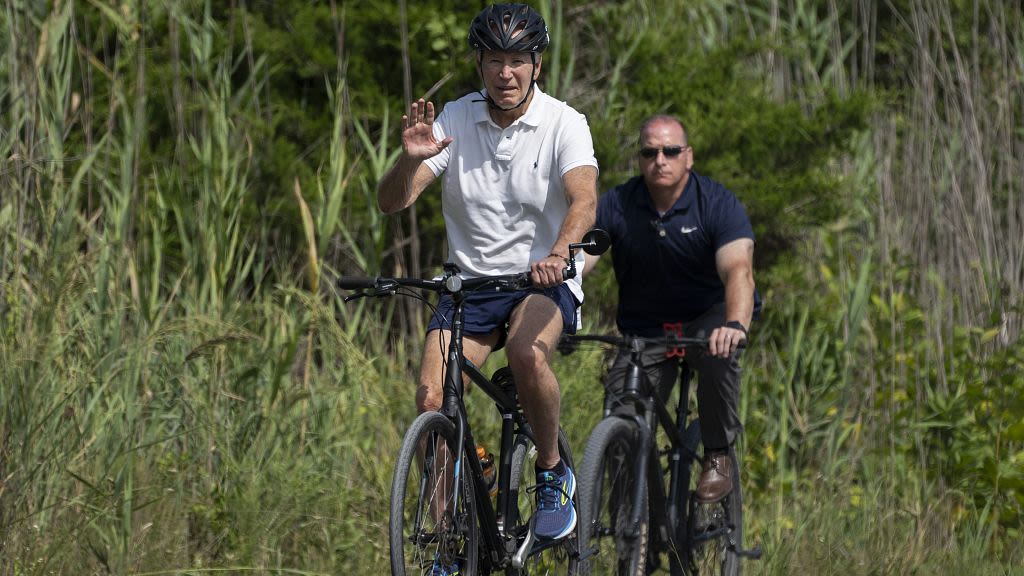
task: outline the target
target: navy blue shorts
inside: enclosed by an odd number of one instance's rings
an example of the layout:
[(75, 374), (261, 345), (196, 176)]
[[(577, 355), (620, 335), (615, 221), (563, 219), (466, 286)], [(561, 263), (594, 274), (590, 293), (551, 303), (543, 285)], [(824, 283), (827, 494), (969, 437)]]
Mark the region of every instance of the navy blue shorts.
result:
[[(513, 292), (476, 292), (468, 294), (464, 308), (465, 317), (464, 332), (471, 335), (486, 335), (499, 328), (503, 341), (507, 323), (513, 309), (530, 294), (543, 294), (553, 300), (561, 311), (564, 333), (574, 334), (576, 330), (576, 316), (578, 304), (568, 285), (564, 283), (551, 288), (522, 290)], [(428, 325), (428, 331), (439, 329), (450, 330), (454, 304), (450, 296), (446, 295), (441, 298), (436, 311), (432, 316)]]

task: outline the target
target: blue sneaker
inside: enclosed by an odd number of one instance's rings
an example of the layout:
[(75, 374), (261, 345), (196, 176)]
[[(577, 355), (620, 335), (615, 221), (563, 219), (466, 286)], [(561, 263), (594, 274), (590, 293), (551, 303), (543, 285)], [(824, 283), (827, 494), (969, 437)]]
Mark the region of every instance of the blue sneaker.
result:
[(538, 538), (555, 540), (564, 538), (570, 534), (576, 526), (577, 516), (572, 500), (576, 487), (575, 477), (571, 469), (563, 464), (565, 471), (564, 475), (559, 475), (552, 471), (545, 471), (537, 474), (537, 485), (533, 488), (537, 494), (537, 509), (535, 515), (535, 533)]
[(460, 573), (460, 569), (457, 560), (454, 560), (451, 565), (444, 565), (439, 553), (435, 558), (430, 574), (430, 576), (458, 576)]

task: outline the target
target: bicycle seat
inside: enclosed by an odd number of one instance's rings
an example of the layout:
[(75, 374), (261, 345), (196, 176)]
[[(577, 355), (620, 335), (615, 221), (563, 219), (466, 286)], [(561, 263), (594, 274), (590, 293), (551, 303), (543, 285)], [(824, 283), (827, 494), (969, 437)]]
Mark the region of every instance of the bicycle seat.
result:
[(494, 384), (505, 393), (514, 398), (516, 397), (516, 387), (511, 369), (507, 366), (503, 366), (494, 372), (491, 379)]

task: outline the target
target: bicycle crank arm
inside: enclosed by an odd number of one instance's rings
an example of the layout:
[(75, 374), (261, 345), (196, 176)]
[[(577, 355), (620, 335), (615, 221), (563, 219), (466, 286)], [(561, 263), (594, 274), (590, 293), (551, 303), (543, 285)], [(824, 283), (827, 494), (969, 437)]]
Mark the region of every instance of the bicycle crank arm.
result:
[(536, 539), (534, 531), (535, 523), (535, 519), (531, 518), (527, 534), (523, 542), (517, 551), (513, 556), (512, 560), (512, 564), (515, 569), (520, 570), (524, 567), (526, 559), (529, 555)]
[[(561, 544), (562, 540), (543, 540), (537, 539), (534, 533), (534, 518), (530, 519), (529, 530), (523, 542), (513, 556), (512, 560), (512, 564), (515, 569), (519, 570), (524, 567), (526, 559), (532, 555), (539, 553), (547, 549)], [(596, 546), (590, 552), (591, 555), (597, 552)]]
[(762, 551), (759, 545), (749, 549), (737, 550), (736, 552), (737, 556), (754, 560), (760, 559), (762, 556)]
[(599, 552), (599, 548), (596, 544), (587, 550), (580, 552), (578, 560), (582, 562), (595, 555)]
[(700, 533), (693, 540), (694, 543), (700, 543), (719, 538), (728, 536), (732, 531), (730, 528), (724, 527)]

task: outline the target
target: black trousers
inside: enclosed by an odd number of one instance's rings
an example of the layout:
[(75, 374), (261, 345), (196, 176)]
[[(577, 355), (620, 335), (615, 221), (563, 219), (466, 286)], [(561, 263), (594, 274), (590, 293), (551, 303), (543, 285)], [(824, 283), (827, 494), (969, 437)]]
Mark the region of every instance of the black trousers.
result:
[[(732, 444), (743, 429), (738, 414), (741, 374), (738, 353), (727, 359), (712, 356), (705, 350), (687, 348), (685, 361), (697, 374), (697, 393), (698, 411), (705, 450), (724, 449)], [(681, 359), (677, 357), (667, 358), (665, 346), (647, 346), (642, 357), (645, 372), (663, 400), (667, 400), (679, 376)], [(605, 387), (608, 400), (605, 405), (614, 405), (625, 384), (625, 379), (630, 359), (630, 351), (620, 350), (613, 360), (605, 378)], [(724, 303), (720, 303), (695, 320), (683, 324), (684, 335), (688, 337), (707, 337), (716, 328), (724, 324)]]

